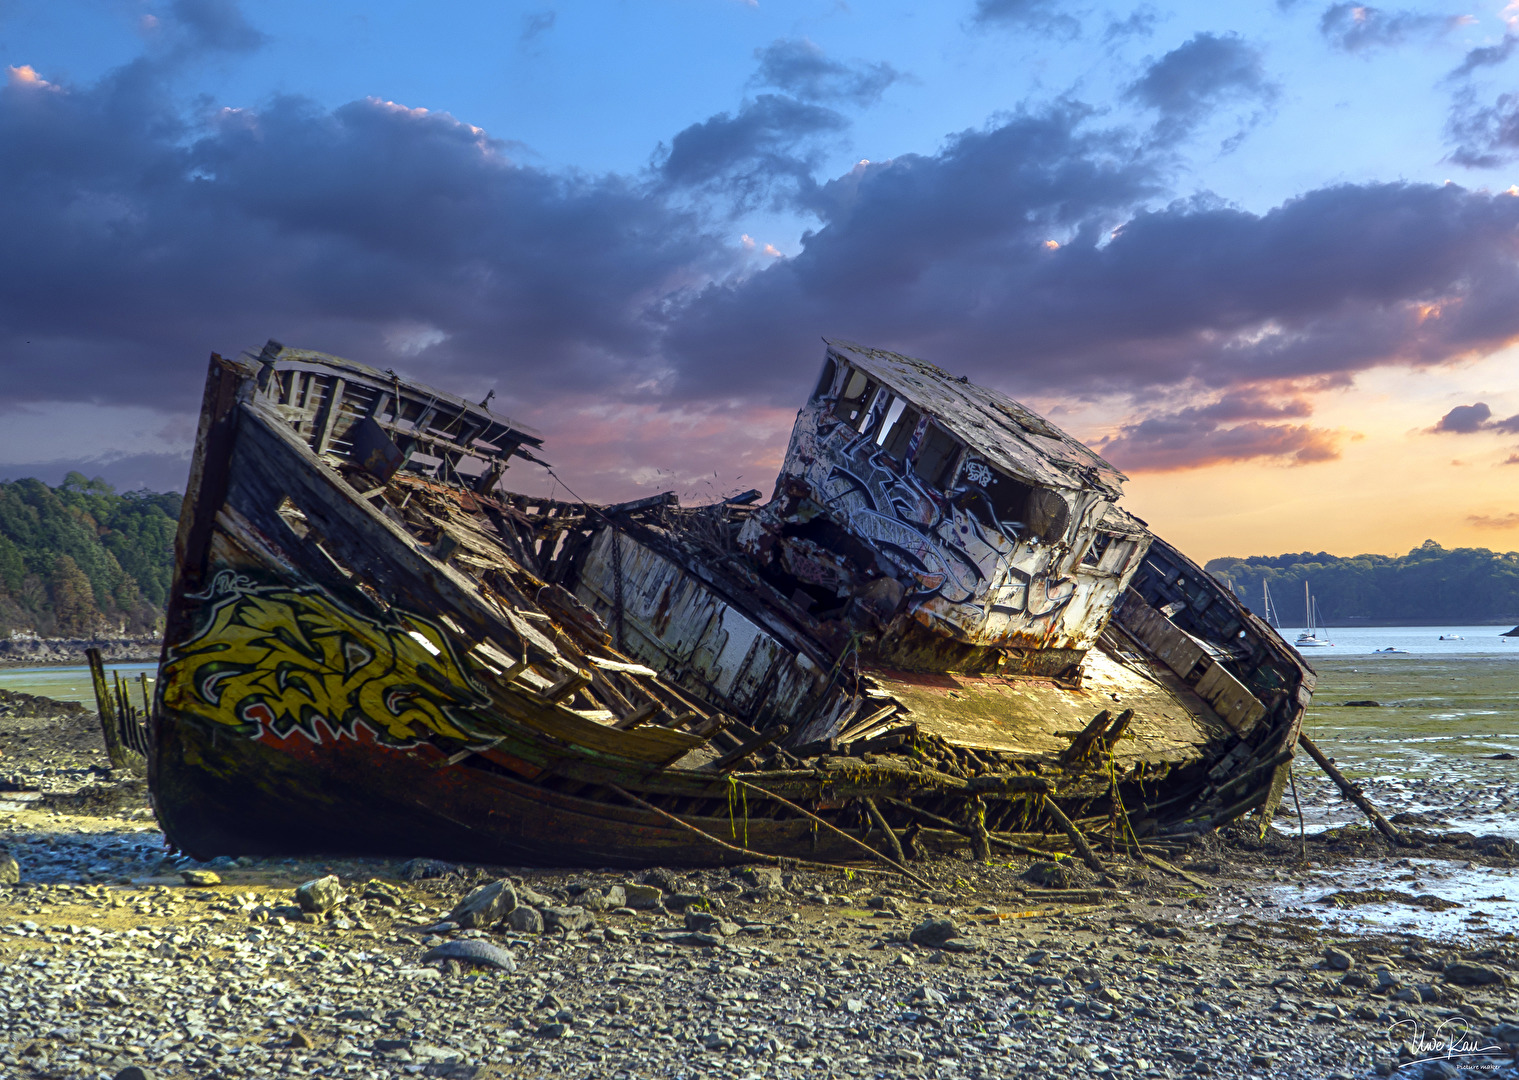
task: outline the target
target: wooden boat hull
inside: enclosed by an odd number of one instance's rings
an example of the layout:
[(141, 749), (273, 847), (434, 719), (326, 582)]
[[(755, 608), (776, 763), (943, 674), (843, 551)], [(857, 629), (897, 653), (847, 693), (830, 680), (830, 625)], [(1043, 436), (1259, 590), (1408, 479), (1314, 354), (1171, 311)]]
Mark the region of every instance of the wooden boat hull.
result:
[[(1311, 674), (1272, 633), (1181, 555), (1157, 540), (1107, 633), (1089, 651), (1086, 683), (1030, 662), (1008, 674), (847, 670), (804, 631), (805, 615), (667, 544), (633, 521), (621, 526), (630, 551), (650, 542), (641, 563), (605, 542), (584, 506), (574, 533), (518, 534), (512, 505), (485, 494), (531, 435), (454, 398), (447, 423), (433, 419), (441, 396), (340, 361), (273, 349), (259, 366), (212, 357), (181, 529), (146, 761), (154, 804), (170, 844), (196, 857), (310, 852), (437, 857), (495, 864), (723, 866), (765, 856), (839, 863), (890, 850), (925, 821), (954, 839), (1022, 829), (1054, 830), (1054, 804), (1079, 821), (1108, 823), (1110, 845), (1196, 833), (1253, 810), (1270, 820), (1311, 687)], [(573, 595), (577, 555), (668, 576), (670, 561), (687, 557), (693, 591), (686, 606), (718, 631), (706, 669), (685, 664), (680, 620), (669, 602), (623, 603), (621, 581), (606, 580), (584, 605)], [(721, 668), (739, 592), (747, 588), (746, 677)], [(410, 478), (400, 470), (418, 445), (445, 454), (451, 485)], [(599, 615), (646, 643), (648, 668), (616, 650)], [(1204, 653), (1196, 634), (1250, 645), (1229, 662)], [(474, 494), (457, 480), (470, 453), (484, 453)]]

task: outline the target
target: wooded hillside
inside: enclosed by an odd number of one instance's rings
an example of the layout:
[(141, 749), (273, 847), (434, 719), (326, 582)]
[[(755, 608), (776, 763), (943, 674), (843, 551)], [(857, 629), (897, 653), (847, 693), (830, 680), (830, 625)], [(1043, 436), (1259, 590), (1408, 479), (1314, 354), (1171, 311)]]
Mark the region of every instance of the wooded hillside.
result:
[(108, 483), (72, 471), (56, 489), (32, 478), (0, 483), (0, 637), (16, 631), (32, 631), (46, 638), (153, 633), (158, 629), (173, 572), (173, 542), (182, 495), (139, 492), (117, 494)]
[(1320, 552), (1214, 559), (1205, 568), (1232, 587), (1252, 610), (1262, 614), (1262, 581), (1268, 584), (1285, 626), (1303, 626), (1303, 581), (1308, 582), (1327, 626), (1347, 620), (1412, 620), (1441, 625), (1496, 623), (1519, 621), (1519, 552), (1501, 553), (1482, 548), (1446, 549), (1430, 539), (1404, 556), (1362, 555), (1339, 557)]

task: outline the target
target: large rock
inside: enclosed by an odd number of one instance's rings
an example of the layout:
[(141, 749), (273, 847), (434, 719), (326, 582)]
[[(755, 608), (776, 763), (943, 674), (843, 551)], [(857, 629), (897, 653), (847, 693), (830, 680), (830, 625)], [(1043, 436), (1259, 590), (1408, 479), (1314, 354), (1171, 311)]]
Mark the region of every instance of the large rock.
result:
[(541, 910), (545, 928), (549, 930), (560, 929), (567, 932), (588, 930), (596, 926), (594, 917), (583, 908), (578, 906), (546, 907)]
[(594, 888), (588, 889), (577, 898), (580, 905), (593, 912), (602, 912), (626, 906), (627, 902), (625, 888), (620, 885), (614, 885), (603, 890)]
[(662, 907), (663, 892), (658, 886), (646, 884), (628, 884), (623, 886), (627, 907), (639, 910), (650, 910)]
[(538, 892), (525, 884), (516, 886), (516, 892), (520, 903), (539, 909), (555, 905), (558, 901), (554, 898)]
[(540, 911), (530, 906), (522, 905), (509, 912), (506, 917), (506, 924), (518, 933), (533, 934), (541, 934), (544, 929), (544, 920)]
[(1442, 974), (1446, 981), (1460, 985), (1472, 986), (1496, 984), (1506, 984), (1509, 980), (1506, 974), (1493, 967), (1475, 962), (1457, 961), (1446, 965)]
[(474, 928), (487, 927), (499, 921), (505, 914), (518, 906), (518, 898), (510, 883), (502, 879), (475, 888), (465, 896), (447, 917), (447, 921), (455, 922), (460, 928)]
[(11, 885), (18, 884), (20, 880), (20, 870), (19, 863), (9, 850), (0, 847), (0, 885)]
[(741, 929), (738, 924), (721, 918), (711, 913), (687, 909), (684, 916), (685, 927), (690, 931), (711, 933), (726, 937), (736, 934)]
[(329, 875), (301, 884), (296, 890), (296, 901), (303, 911), (318, 914), (324, 914), (338, 905), (344, 898), (339, 878), (335, 875)]
[(1095, 876), (1082, 865), (1068, 858), (1049, 862), (1043, 861), (1035, 862), (1022, 875), (1024, 880), (1039, 886), (1049, 888), (1085, 888), (1093, 886), (1096, 882)]
[(740, 871), (738, 877), (752, 888), (780, 891), (784, 888), (782, 871), (775, 867), (749, 867)]
[(658, 888), (665, 893), (671, 893), (677, 891), (679, 887), (679, 877), (672, 871), (665, 868), (653, 868), (644, 874), (643, 881)]
[(424, 954), (422, 958), (423, 963), (453, 960), (459, 963), (494, 968), (510, 972), (516, 970), (516, 962), (509, 952), (489, 942), (477, 940), (448, 941)]
[(1323, 953), (1325, 961), (1331, 969), (1347, 971), (1354, 967), (1354, 957), (1346, 951), (1331, 946), (1326, 948)]
[(948, 941), (961, 937), (961, 932), (951, 920), (930, 918), (917, 925), (909, 934), (909, 939), (912, 944), (933, 948), (943, 948)]

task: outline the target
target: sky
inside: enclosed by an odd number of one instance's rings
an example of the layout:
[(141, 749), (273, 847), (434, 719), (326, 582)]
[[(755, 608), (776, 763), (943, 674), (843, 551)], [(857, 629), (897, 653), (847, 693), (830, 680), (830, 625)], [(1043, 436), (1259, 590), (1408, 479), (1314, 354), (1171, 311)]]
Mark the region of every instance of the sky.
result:
[(183, 486), (208, 354), (258, 350), (268, 338), (389, 368), (479, 400), (541, 431), (557, 478), (522, 462), (507, 477), (522, 492), (612, 500), (672, 489), (695, 501), (772, 485), (797, 408), (814, 383), (827, 336), (903, 351), (1009, 393), (1092, 445), (1129, 476), (1124, 505), (1195, 558), (1300, 551), (1401, 553), (1425, 541), (1513, 550), (1519, 539), (1519, 5), (1377, 7), (1304, 0), (1233, 4), (946, 0), (933, 4), (692, 0), (586, 3), (182, 0), (0, 0), (0, 477), (100, 475), (123, 488)]

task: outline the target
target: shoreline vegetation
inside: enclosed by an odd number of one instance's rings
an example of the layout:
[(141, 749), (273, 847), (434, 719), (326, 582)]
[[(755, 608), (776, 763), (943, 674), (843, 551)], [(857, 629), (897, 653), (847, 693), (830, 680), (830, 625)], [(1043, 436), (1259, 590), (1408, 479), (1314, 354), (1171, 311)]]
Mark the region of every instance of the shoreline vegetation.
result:
[(173, 545), (182, 495), (141, 491), (117, 494), (110, 484), (72, 472), (55, 488), (35, 479), (0, 481), (0, 641), (16, 644), (31, 639), (139, 638), (159, 633), (173, 572)]
[(1287, 625), (1300, 625), (1304, 583), (1310, 587), (1326, 625), (1351, 626), (1469, 626), (1519, 622), (1519, 552), (1497, 552), (1482, 548), (1446, 549), (1431, 539), (1401, 557), (1370, 554), (1347, 556), (1303, 552), (1270, 556), (1226, 557), (1210, 560), (1204, 568), (1235, 591), (1249, 607), (1261, 614), (1263, 585), (1270, 587), (1273, 601)]

